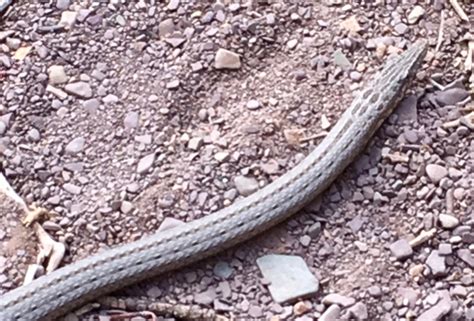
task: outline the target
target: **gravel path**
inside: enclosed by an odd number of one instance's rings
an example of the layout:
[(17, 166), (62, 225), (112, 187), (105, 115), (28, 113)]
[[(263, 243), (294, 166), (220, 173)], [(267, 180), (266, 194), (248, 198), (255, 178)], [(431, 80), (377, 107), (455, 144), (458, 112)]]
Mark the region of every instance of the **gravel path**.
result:
[[(360, 5), (280, 1), (219, 2), (203, 1), (59, 1), (16, 1), (2, 18), (0, 36), (0, 160), (6, 177), (28, 203), (37, 202), (59, 214), (42, 225), (54, 237), (68, 246), (64, 265), (110, 246), (126, 243), (159, 229), (202, 217), (264, 186), (300, 161), (337, 119), (357, 91), (390, 54), (402, 50), (415, 39), (427, 38), (431, 47), (412, 91), (379, 131), (366, 150), (321, 198), (289, 221), (251, 241), (178, 272), (123, 290), (120, 294), (168, 303), (195, 304), (243, 319), (302, 320), (378, 319), (389, 320), (439, 320), (447, 314), (450, 320), (474, 319), (474, 215), (472, 201), (474, 195), (473, 126), (467, 122), (446, 126), (474, 109), (465, 82), (469, 76), (463, 69), (469, 23), (462, 21), (446, 0), (392, 6), (388, 4)], [(18, 213), (2, 205), (0, 239), (0, 294), (21, 284), (28, 265), (35, 261), (35, 239), (21, 226)], [(270, 254), (300, 256), (317, 282), (317, 292), (295, 301), (277, 303), (258, 259)], [(435, 53), (442, 9), (444, 13), (444, 37), (440, 51)], [(430, 239), (420, 243), (416, 237), (431, 232)], [(81, 312), (69, 315), (68, 320), (79, 320)], [(467, 12), (474, 12), (467, 3), (461, 4)], [(277, 266), (291, 263), (275, 260)]]

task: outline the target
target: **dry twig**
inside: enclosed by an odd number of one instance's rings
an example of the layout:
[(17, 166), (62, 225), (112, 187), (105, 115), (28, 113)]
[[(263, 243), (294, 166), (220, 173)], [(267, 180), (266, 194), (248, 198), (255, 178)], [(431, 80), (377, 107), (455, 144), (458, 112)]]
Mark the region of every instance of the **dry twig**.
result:
[(110, 297), (104, 297), (99, 300), (101, 307), (106, 309), (135, 310), (139, 307), (141, 309), (147, 310), (147, 313), (150, 313), (165, 316), (171, 316), (187, 320), (229, 321), (229, 318), (218, 314), (212, 309), (203, 308), (197, 305), (188, 305), (164, 303), (154, 302), (150, 300), (142, 299), (134, 300), (133, 304), (129, 304), (130, 300), (125, 300), (120, 298)]
[(464, 125), (472, 130), (474, 130), (474, 112), (470, 112), (470, 113), (459, 118), (455, 120), (447, 122), (442, 125), (442, 128), (446, 129), (453, 128), (460, 126), (461, 124)]
[(410, 246), (412, 247), (416, 247), (424, 243), (429, 240), (435, 236), (437, 231), (436, 228), (434, 228), (428, 231), (421, 231), (419, 235), (410, 241), (409, 242)]
[(300, 139), (300, 142), (307, 142), (311, 140), (323, 138), (327, 136), (328, 132), (327, 131), (323, 131), (319, 133), (306, 137)]
[(40, 250), (37, 257), (37, 263), (42, 264), (47, 258), (48, 262), (46, 269), (46, 273), (49, 273), (53, 271), (58, 267), (62, 260), (64, 256), (65, 252), (65, 245), (52, 239), (50, 235), (45, 231), (39, 223), (35, 222), (33, 227), (40, 243), (39, 246)]
[(465, 21), (469, 22), (469, 19), (467, 15), (459, 4), (457, 0), (450, 0), (450, 2), (453, 8), (460, 18)]

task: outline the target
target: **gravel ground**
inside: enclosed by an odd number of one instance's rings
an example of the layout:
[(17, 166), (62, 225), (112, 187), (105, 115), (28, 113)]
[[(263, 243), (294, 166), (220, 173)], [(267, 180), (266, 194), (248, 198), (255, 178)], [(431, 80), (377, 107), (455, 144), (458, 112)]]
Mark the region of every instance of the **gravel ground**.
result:
[[(462, 69), (468, 49), (464, 40), (470, 26), (461, 20), (447, 1), (412, 1), (408, 4), (360, 5), (277, 1), (221, 2), (201, 1), (56, 1), (15, 1), (0, 24), (0, 73), (2, 95), (0, 99), (0, 153), (5, 176), (28, 203), (37, 202), (58, 214), (42, 225), (53, 237), (68, 246), (64, 265), (104, 248), (129, 242), (157, 230), (165, 220), (189, 221), (211, 213), (264, 186), (295, 165), (317, 144), (322, 132), (330, 129), (357, 91), (391, 53), (398, 52), (417, 38), (429, 39), (430, 50), (410, 94), (378, 132), (366, 150), (326, 193), (294, 218), (251, 241), (172, 274), (121, 291), (120, 296), (144, 297), (161, 302), (199, 305), (242, 319), (333, 320), (337, 319), (430, 320), (462, 320), (474, 318), (474, 229), (474, 161), (473, 128), (466, 124), (443, 126), (473, 109), (465, 83), (469, 75)], [(275, 303), (255, 260), (271, 253), (301, 256), (320, 284), (318, 293), (291, 303)], [(2, 203), (0, 223), (7, 228), (0, 232), (0, 294), (21, 284), (28, 265), (35, 260), (35, 239), (20, 225), (18, 213)], [(439, 51), (435, 53), (442, 11), (444, 16), (444, 37)], [(435, 235), (420, 245), (413, 238), (435, 228)], [(474, 12), (467, 2), (461, 4), (466, 12)], [(69, 315), (68, 320), (78, 320), (78, 313)]]

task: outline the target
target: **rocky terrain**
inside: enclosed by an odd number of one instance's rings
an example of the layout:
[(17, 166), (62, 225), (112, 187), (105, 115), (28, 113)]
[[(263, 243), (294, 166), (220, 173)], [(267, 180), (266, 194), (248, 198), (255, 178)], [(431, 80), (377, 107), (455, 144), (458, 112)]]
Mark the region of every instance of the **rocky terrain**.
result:
[[(202, 217), (258, 190), (293, 167), (321, 140), (372, 74), (392, 55), (402, 51), (418, 38), (428, 39), (430, 50), (406, 97), (377, 133), (365, 151), (323, 195), (293, 218), (256, 238), (214, 257), (115, 294), (119, 297), (130, 297), (122, 310), (151, 310), (142, 300), (184, 305), (197, 305), (229, 318), (248, 320), (462, 320), (474, 319), (474, 209), (474, 144), (470, 73), (467, 69), (473, 39), (471, 25), (448, 1), (359, 1), (199, 1), (187, 0), (89, 1), (58, 0), (52, 1), (14, 1), (0, 19), (0, 159), (5, 177), (28, 204), (35, 202), (56, 213), (41, 226), (67, 248), (64, 265), (109, 247), (135, 240), (144, 235)], [(0, 295), (22, 284), (28, 265), (35, 262), (35, 238), (21, 223), (18, 213), (2, 203), (0, 217)], [(94, 303), (67, 316), (66, 320), (88, 320), (106, 312), (107, 308)], [(474, 6), (467, 1), (458, 3), (467, 15), (474, 16)], [(302, 277), (297, 286), (282, 279), (281, 274)], [(150, 316), (123, 316), (122, 320), (151, 320)]]

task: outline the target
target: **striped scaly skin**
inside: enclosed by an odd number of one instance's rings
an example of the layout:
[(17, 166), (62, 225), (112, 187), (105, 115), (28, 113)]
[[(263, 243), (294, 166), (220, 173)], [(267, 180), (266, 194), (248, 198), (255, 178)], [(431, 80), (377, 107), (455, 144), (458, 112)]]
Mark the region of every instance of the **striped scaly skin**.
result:
[(125, 286), (180, 267), (208, 256), (250, 238), (288, 218), (326, 189), (334, 180), (363, 149), (381, 124), (397, 105), (423, 59), (427, 49), (426, 41), (418, 41), (398, 57), (389, 59), (384, 67), (358, 96), (325, 138), (301, 163), (266, 187), (222, 210), (174, 229), (154, 234), (137, 241), (106, 251), (76, 262), (37, 279), (31, 283), (11, 291), (0, 298), (0, 321), (14, 321), (51, 320), (64, 314), (95, 298)]

